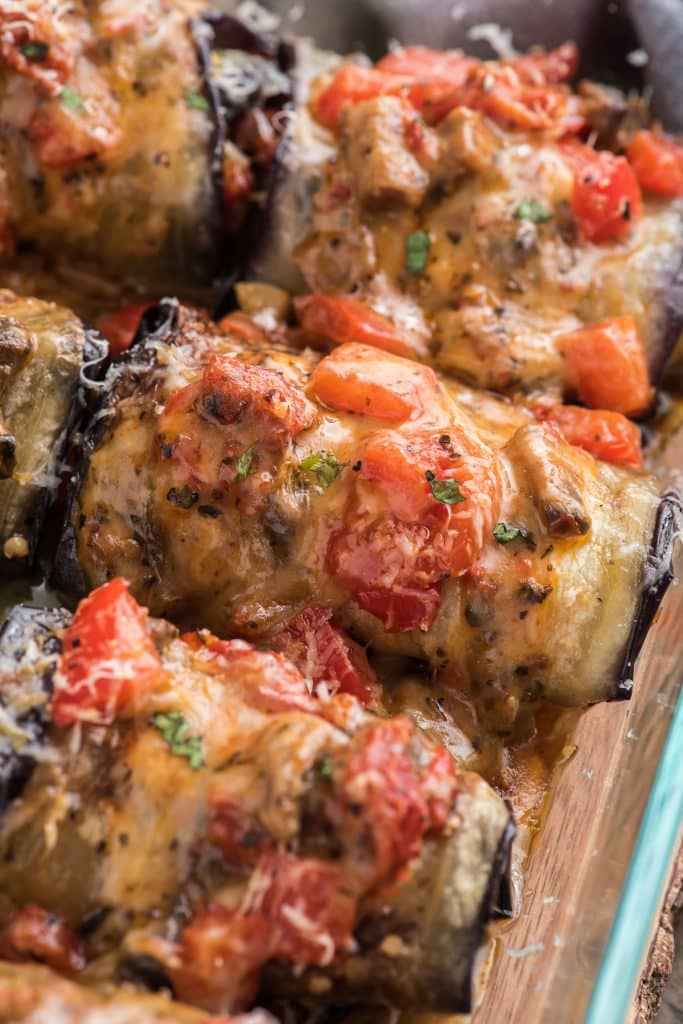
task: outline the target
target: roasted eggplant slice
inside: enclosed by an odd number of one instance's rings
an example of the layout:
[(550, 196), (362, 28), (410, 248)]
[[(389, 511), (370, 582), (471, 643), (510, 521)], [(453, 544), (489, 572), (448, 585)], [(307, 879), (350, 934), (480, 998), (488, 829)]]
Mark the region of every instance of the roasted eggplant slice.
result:
[[(57, 560), (57, 582), (66, 587), (81, 573), (86, 588), (122, 574), (152, 611), (190, 625), (203, 621), (218, 632), (269, 637), (312, 602), (334, 610), (362, 637), (381, 649), (426, 658), (472, 688), (501, 729), (508, 728), (521, 702), (541, 697), (576, 706), (616, 695), (618, 674), (643, 581), (658, 499), (654, 479), (638, 468), (640, 433), (625, 417), (569, 407), (531, 411), (442, 380), (423, 365), (359, 344), (342, 345), (326, 357), (276, 347), (256, 324), (238, 313), (223, 321), (225, 333), (170, 301), (148, 315), (147, 331), (107, 380), (108, 393), (87, 436), (83, 464), (72, 498), (64, 544)], [(560, 430), (586, 450), (564, 441)]]
[(59, 482), (60, 463), (65, 451), (68, 428), (72, 425), (78, 406), (77, 395), (82, 372), (88, 363), (91, 370), (102, 356), (104, 343), (87, 334), (79, 320), (69, 311), (53, 304), (30, 298), (20, 298), (4, 290), (0, 295), (0, 411), (2, 459), (0, 486), (0, 574), (24, 572), (32, 565), (47, 506)]
[[(7, 963), (0, 961), (0, 1020), (14, 1024), (44, 1024), (48, 1021), (61, 1024), (201, 1024), (209, 1021), (208, 1015), (188, 1006), (169, 1001), (167, 997), (133, 993), (129, 989), (110, 986), (94, 988), (76, 984), (42, 966)], [(210, 1024), (277, 1024), (275, 1018), (263, 1011), (258, 1010), (250, 1013), (227, 1017), (210, 1016)]]
[(156, 0), (122, 11), (105, 1), (72, 3), (66, 8), (38, 0), (27, 8), (23, 21), (10, 11), (0, 14), (4, 57), (0, 70), (3, 130), (0, 151), (2, 178), (2, 247), (13, 275), (16, 253), (38, 252), (60, 280), (63, 265), (108, 278), (117, 276), (120, 287), (132, 280), (144, 294), (162, 293), (174, 283), (191, 294), (194, 287), (210, 285), (215, 274), (229, 271), (231, 248), (262, 186), (282, 128), (278, 116), (290, 94), (289, 51), (277, 38), (257, 32), (245, 6), (245, 16), (203, 15), (204, 6), (195, 0), (169, 4)]
[[(562, 345), (564, 336), (594, 324), (629, 316), (645, 356), (650, 380), (656, 383), (681, 334), (680, 302), (672, 301), (680, 274), (683, 231), (683, 203), (674, 186), (663, 186), (642, 175), (643, 186), (623, 154), (649, 119), (644, 104), (586, 82), (574, 93), (560, 82), (574, 71), (579, 57), (569, 44), (549, 53), (499, 63), (415, 47), (392, 52), (374, 68), (343, 62), (304, 87), (274, 167), (269, 222), (259, 239), (249, 272), (299, 292), (305, 289), (286, 258), (297, 239), (296, 261), (309, 293), (353, 297), (390, 322), (406, 348), (471, 384), (508, 392), (544, 390), (578, 397), (592, 406)], [(619, 106), (623, 114), (609, 133), (603, 124), (600, 152), (578, 141), (578, 133), (600, 135), (600, 112)], [(310, 340), (334, 341), (338, 325), (301, 319)], [(648, 409), (641, 397), (630, 410), (613, 403), (606, 407), (641, 414)], [(542, 93), (548, 103), (544, 115), (534, 105)]]
[[(457, 768), (450, 755), (403, 715), (387, 717), (372, 691), (359, 692), (356, 677), (338, 669), (347, 641), (336, 629), (337, 668), (327, 665), (324, 684), (315, 687), (287, 658), (239, 640), (221, 641), (205, 630), (181, 636), (168, 623), (150, 620), (118, 577), (90, 594), (66, 623), (17, 610), (12, 641), (3, 654), (8, 664), (19, 649), (15, 675), (3, 675), (3, 684), (31, 696), (50, 679), (49, 725), (41, 740), (42, 756), (20, 799), (10, 806), (0, 826), (0, 948), (13, 959), (38, 959), (62, 972), (171, 989), (180, 1000), (220, 1014), (248, 1009), (258, 997), (290, 997), (319, 1008), (338, 999), (461, 1011), (469, 1008), (471, 967), (488, 919), (509, 909), (508, 862), (513, 829), (508, 807), (478, 775)], [(48, 634), (61, 652), (57, 664), (44, 658)]]

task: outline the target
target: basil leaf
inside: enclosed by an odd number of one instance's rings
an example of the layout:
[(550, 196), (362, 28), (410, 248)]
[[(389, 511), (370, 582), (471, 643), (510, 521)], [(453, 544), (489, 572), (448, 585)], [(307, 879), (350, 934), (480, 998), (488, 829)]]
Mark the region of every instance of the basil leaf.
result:
[(505, 545), (519, 539), (523, 541), (526, 547), (532, 550), (536, 550), (536, 542), (533, 534), (521, 525), (509, 523), (500, 522), (493, 528), (493, 535), (498, 543)]
[(241, 453), (236, 462), (236, 471), (233, 480), (236, 483), (241, 483), (245, 481), (247, 477), (255, 473), (255, 468), (253, 465), (253, 460), (257, 452), (257, 444), (252, 444)]
[(430, 486), (433, 497), (438, 501), (447, 505), (454, 505), (465, 501), (465, 496), (461, 493), (459, 484), (457, 480), (453, 479), (438, 480), (432, 471), (428, 470), (424, 474)]
[(422, 272), (425, 268), (431, 245), (431, 240), (429, 234), (423, 231), (415, 231), (408, 236), (406, 242), (406, 267), (409, 272), (417, 274)]
[(347, 464), (339, 461), (334, 452), (324, 451), (309, 454), (300, 463), (301, 469), (316, 476), (319, 485), (324, 491), (331, 485)]
[(546, 204), (542, 201), (537, 199), (522, 200), (516, 208), (513, 215), (518, 219), (530, 221), (534, 223), (541, 223), (550, 220), (552, 215), (550, 210)]

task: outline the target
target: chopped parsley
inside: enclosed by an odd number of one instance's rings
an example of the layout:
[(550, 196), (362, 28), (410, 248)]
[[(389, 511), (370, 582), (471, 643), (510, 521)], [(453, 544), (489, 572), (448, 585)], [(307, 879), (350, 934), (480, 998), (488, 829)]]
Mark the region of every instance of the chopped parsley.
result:
[(236, 470), (233, 479), (234, 483), (242, 483), (251, 475), (255, 474), (255, 468), (252, 463), (257, 452), (257, 444), (252, 444), (243, 451), (236, 461)]
[(421, 273), (425, 268), (430, 249), (431, 241), (429, 234), (423, 231), (416, 231), (408, 235), (406, 242), (406, 267), (409, 272), (416, 274)]
[(536, 542), (531, 532), (521, 525), (510, 523), (506, 523), (501, 521), (493, 528), (493, 535), (495, 539), (499, 544), (504, 545), (508, 544), (518, 539), (522, 540), (527, 547), (531, 550), (535, 550), (536, 546)]
[(432, 471), (426, 470), (425, 476), (430, 486), (431, 492), (434, 498), (438, 501), (447, 505), (454, 505), (465, 501), (465, 496), (461, 493), (460, 486), (457, 480), (451, 479), (438, 480)]
[(333, 769), (334, 767), (331, 755), (328, 753), (324, 753), (318, 761), (317, 768), (319, 776), (324, 779), (331, 779), (333, 775)]
[(514, 211), (514, 215), (517, 219), (530, 221), (534, 223), (542, 223), (550, 220), (552, 215), (550, 209), (543, 201), (536, 199), (528, 199), (520, 202)]
[(346, 465), (338, 460), (334, 452), (326, 451), (322, 451), (309, 454), (299, 464), (304, 471), (314, 474), (320, 487), (325, 490), (331, 485)]
[(186, 484), (180, 489), (173, 487), (167, 492), (167, 500), (172, 504), (183, 509), (188, 510), (199, 500), (199, 493), (195, 491), (188, 485)]
[(35, 62), (40, 62), (44, 60), (47, 55), (49, 48), (48, 43), (37, 41), (23, 43), (19, 48), (20, 52), (27, 60)]
[(199, 92), (189, 91), (184, 93), (184, 98), (187, 108), (205, 111), (209, 111), (210, 107), (208, 100)]
[(190, 726), (183, 714), (179, 711), (156, 713), (153, 717), (153, 725), (162, 735), (173, 755), (186, 758), (192, 770), (199, 770), (205, 764), (201, 744), (202, 737), (198, 735), (189, 735)]
[(73, 111), (79, 113), (84, 113), (86, 109), (85, 103), (82, 97), (74, 89), (67, 85), (62, 90), (59, 97), (64, 106)]

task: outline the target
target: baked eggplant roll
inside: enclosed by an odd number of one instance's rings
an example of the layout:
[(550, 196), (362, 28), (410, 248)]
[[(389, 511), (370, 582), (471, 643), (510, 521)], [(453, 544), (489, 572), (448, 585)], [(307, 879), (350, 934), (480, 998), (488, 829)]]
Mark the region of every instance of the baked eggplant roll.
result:
[(301, 180), (315, 180), (305, 162), (302, 170), (292, 152), (308, 147), (309, 131), (297, 148), (295, 125), (289, 130), (275, 175), (271, 223), (258, 242), (253, 271), (287, 287), (298, 287), (290, 269), (292, 246), (278, 244), (278, 234), (298, 243), (299, 290), (307, 292), (298, 305), (300, 323), (312, 341), (338, 343), (374, 330), (390, 350), (428, 360), (469, 383), (506, 392), (544, 390), (632, 416), (644, 413), (652, 401), (652, 388), (683, 329), (683, 148), (650, 125), (645, 103), (591, 82), (581, 82), (576, 93), (563, 83), (579, 65), (576, 49), (570, 43), (549, 53), (493, 62), (414, 46), (392, 52), (373, 67), (345, 62), (312, 83), (308, 106), (296, 115), (303, 126), (312, 123), (333, 154), (317, 168), (322, 180), (305, 203), (292, 198), (306, 195)]
[(154, 0), (138, 4), (98, 2), (61, 5), (44, 0), (30, 0), (25, 5), (4, 4), (0, 13), (1, 46), (0, 87), (3, 132), (0, 146), (2, 238), (7, 256), (32, 248), (58, 263), (62, 261), (103, 274), (135, 279), (139, 287), (150, 289), (209, 282), (231, 257), (226, 247), (242, 225), (275, 149), (280, 132), (279, 113), (291, 90), (286, 72), (288, 50), (270, 33), (261, 32), (250, 21), (227, 15), (200, 17), (203, 6), (194, 0), (177, 3)]
[[(346, 1001), (458, 1011), (469, 1008), (471, 967), (488, 919), (508, 909), (508, 853), (514, 830), (507, 805), (478, 775), (458, 769), (450, 755), (403, 715), (383, 714), (372, 674), (342, 630), (329, 624), (328, 658), (298, 669), (288, 658), (240, 640), (222, 641), (205, 630), (181, 635), (167, 622), (150, 620), (119, 577), (87, 596), (72, 618), (61, 612), (19, 609), (8, 620), (2, 641), (1, 687), (3, 719), (13, 724), (11, 756), (33, 762), (32, 771), (5, 810), (0, 827), (0, 952), (6, 961), (38, 960), (59, 973), (93, 983), (116, 980), (173, 992), (180, 1001), (217, 1013), (242, 1012), (258, 1001), (284, 998), (315, 1007)], [(41, 718), (40, 729), (26, 727), (26, 701)]]
[(7, 291), (0, 291), (0, 575), (25, 571), (32, 565), (46, 510), (59, 481), (60, 462), (65, 450), (69, 425), (74, 423), (78, 409), (79, 379), (87, 363), (92, 371), (102, 355), (103, 343), (85, 331), (79, 319), (68, 310), (33, 298), (21, 298)]
[(169, 299), (147, 315), (137, 343), (108, 377), (108, 392), (87, 436), (56, 571), (60, 587), (85, 590), (119, 574), (131, 581), (133, 593), (153, 611), (189, 625), (204, 623), (221, 635), (272, 636), (312, 603), (333, 611), (362, 638), (385, 650), (415, 656), (448, 669), (456, 683), (471, 686), (503, 728), (514, 718), (520, 702), (541, 697), (576, 706), (620, 694), (619, 670), (639, 600), (659, 501), (654, 479), (641, 468), (640, 430), (622, 415), (570, 406), (537, 405), (534, 411), (439, 378), (430, 367), (357, 343), (341, 345), (327, 356), (277, 347), (254, 321), (233, 313), (220, 329)]

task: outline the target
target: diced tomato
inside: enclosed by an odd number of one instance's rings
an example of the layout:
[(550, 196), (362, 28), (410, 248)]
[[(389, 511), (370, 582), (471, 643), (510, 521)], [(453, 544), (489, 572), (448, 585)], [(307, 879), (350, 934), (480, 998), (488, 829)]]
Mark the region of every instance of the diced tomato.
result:
[(356, 899), (340, 865), (314, 858), (300, 858), (284, 851), (272, 851), (262, 855), (251, 877), (242, 907), (234, 910), (216, 902), (199, 911), (182, 934), (179, 949), (181, 965), (173, 971), (174, 992), (178, 997), (207, 1009), (240, 1009), (251, 1003), (255, 995), (261, 967), (274, 957), (291, 960), (294, 964), (328, 966), (337, 952), (350, 948), (352, 928), (355, 922)]
[[(353, 738), (351, 752), (347, 758), (341, 793), (347, 804), (358, 809), (355, 818), (345, 824), (348, 846), (355, 835), (365, 834), (371, 838), (372, 861), (358, 866), (357, 870), (365, 876), (365, 886), (373, 887), (380, 883), (385, 886), (392, 881), (408, 861), (419, 853), (423, 836), (435, 827), (441, 828), (445, 819), (443, 809), (451, 810), (455, 796), (456, 774), (454, 762), (447, 752), (437, 748), (424, 776), (408, 750), (414, 730), (413, 724), (403, 715), (362, 728)], [(434, 792), (438, 792), (436, 817), (440, 823), (437, 827), (432, 820), (432, 805)]]
[(332, 693), (339, 692), (354, 695), (364, 706), (378, 704), (381, 691), (375, 674), (362, 647), (354, 642), (343, 630), (333, 624), (331, 611), (318, 606), (312, 606), (299, 613), (272, 641), (272, 646), (296, 665), (305, 677), (316, 683), (326, 683)]
[(401, 432), (377, 432), (370, 437), (360, 457), (361, 465), (345, 512), (342, 529), (330, 536), (326, 563), (333, 577), (352, 594), (361, 607), (380, 618), (389, 632), (430, 628), (440, 605), (442, 580), (465, 573), (475, 563), (496, 521), (501, 495), (499, 474), (494, 455), (456, 427), (446, 431), (416, 430)]
[(53, 95), (58, 94), (72, 71), (74, 60), (73, 50), (59, 33), (57, 20), (49, 2), (45, 0), (33, 0), (33, 2), (20, 4), (0, 3), (0, 56), (5, 64), (16, 72), (32, 79), (41, 86), (46, 93)]
[(59, 670), (56, 674), (52, 703), (52, 718), (57, 726), (64, 727), (76, 722), (111, 723), (117, 716), (135, 714), (138, 705), (159, 679), (162, 664), (147, 628), (147, 613), (129, 593), (127, 581), (117, 578), (96, 589), (79, 604), (72, 621), (64, 635)]
[(128, 350), (137, 331), (144, 313), (152, 303), (152, 299), (129, 304), (102, 316), (97, 320), (95, 326), (109, 343), (110, 354), (114, 359)]
[(571, 201), (571, 208), (583, 234), (587, 239), (598, 243), (621, 239), (630, 233), (633, 226), (642, 216), (643, 209), (641, 191), (635, 174), (627, 159), (607, 151), (595, 151), (586, 146), (573, 142), (564, 145), (563, 152), (574, 172), (574, 185)]
[(405, 81), (403, 77), (384, 73), (380, 70), (353, 64), (347, 64), (342, 67), (314, 98), (313, 104), (317, 116), (322, 123), (332, 127), (338, 125), (344, 108), (349, 104), (356, 104), (381, 95), (398, 95), (405, 90)]
[(382, 95), (404, 95), (429, 124), (437, 123), (458, 105), (482, 110), (505, 126), (525, 130), (556, 128), (561, 133), (580, 131), (584, 123), (574, 98), (566, 87), (558, 84), (572, 74), (578, 64), (578, 53), (574, 44), (568, 43), (554, 51), (498, 62), (486, 62), (465, 56), (458, 51), (446, 52), (415, 46), (397, 50), (383, 58), (375, 68), (364, 68), (353, 65), (344, 65), (315, 98), (314, 109), (320, 120), (331, 126), (338, 125), (345, 107)]
[(74, 974), (83, 970), (86, 965), (85, 950), (83, 944), (62, 918), (36, 905), (29, 905), (15, 913), (6, 926), (0, 932), (0, 958), (14, 962), (35, 961), (46, 964), (56, 970), (68, 974)]
[(421, 339), (413, 339), (397, 328), (388, 318), (377, 313), (362, 302), (347, 296), (334, 296), (315, 293), (302, 296), (295, 300), (295, 306), (300, 325), (312, 339), (334, 345), (352, 342), (360, 342), (400, 356), (426, 356), (426, 349)]
[(567, 362), (569, 383), (583, 403), (592, 408), (609, 410), (632, 416), (642, 413), (651, 405), (654, 395), (650, 380), (645, 354), (636, 322), (631, 316), (626, 315), (605, 320), (559, 337), (557, 343)]
[(238, 486), (242, 512), (247, 515), (257, 514), (267, 499), (277, 473), (281, 455), (288, 441), (314, 422), (317, 414), (315, 407), (295, 385), (278, 371), (227, 355), (214, 355), (206, 366), (201, 380), (191, 383), (173, 394), (158, 419), (156, 440), (158, 453), (177, 470), (180, 486), (220, 488), (227, 491)]
[(634, 135), (627, 149), (627, 157), (642, 188), (658, 194), (673, 197), (683, 195), (683, 146), (670, 137), (658, 132), (642, 130)]
[(311, 386), (316, 397), (329, 408), (398, 423), (420, 417), (435, 401), (439, 392), (439, 384), (435, 374), (430, 368), (363, 344), (352, 342), (340, 346), (318, 364), (313, 372)]
[(206, 366), (202, 380), (203, 406), (207, 413), (219, 423), (228, 424), (243, 420), (247, 415), (258, 419), (268, 428), (261, 438), (263, 445), (275, 445), (293, 437), (314, 423), (315, 409), (302, 393), (280, 372), (226, 355), (214, 355)]
[(642, 467), (642, 441), (638, 426), (619, 413), (609, 411), (595, 410), (569, 405), (563, 405), (550, 408), (541, 413), (541, 418), (555, 424), (568, 442), (587, 451), (598, 459), (609, 462), (637, 468)]
[(321, 712), (318, 703), (309, 692), (304, 678), (292, 662), (280, 654), (267, 651), (260, 651), (247, 642), (240, 640), (225, 641), (217, 638), (208, 633), (184, 635), (182, 639), (195, 650), (195, 657), (204, 672), (219, 676), (238, 691), (241, 700), (264, 711), (271, 712), (299, 711), (317, 715)]

